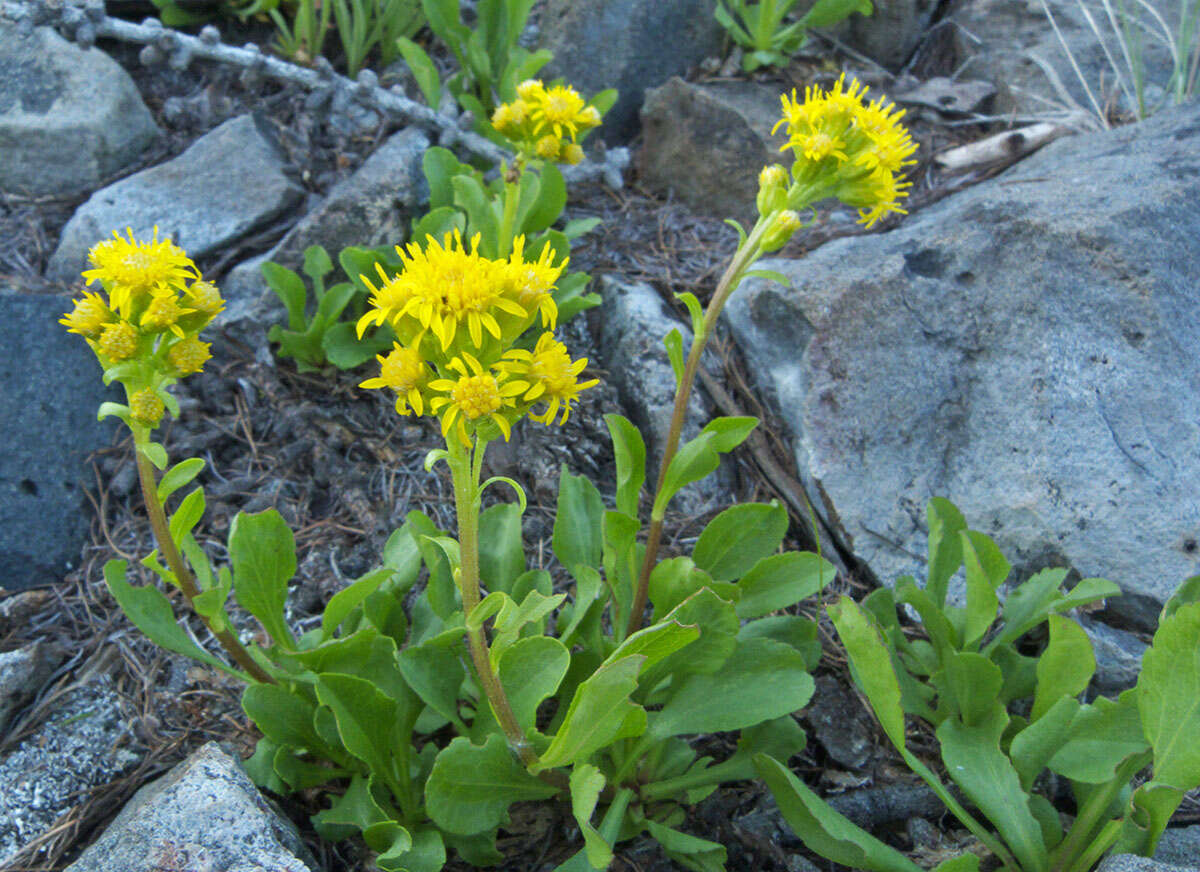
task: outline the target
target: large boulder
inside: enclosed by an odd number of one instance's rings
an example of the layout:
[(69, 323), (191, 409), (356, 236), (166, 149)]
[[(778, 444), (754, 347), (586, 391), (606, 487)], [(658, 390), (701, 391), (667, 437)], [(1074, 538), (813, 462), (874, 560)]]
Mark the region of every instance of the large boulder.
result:
[(1134, 126), (1057, 141), (1005, 173), (917, 213), (887, 234), (829, 242), (801, 261), (771, 260), (762, 265), (789, 276), (791, 288), (760, 278), (748, 280), (725, 311), (734, 335), (791, 432), (799, 470), (814, 502), (847, 547), (887, 584), (902, 574), (924, 575), (925, 503), (936, 494), (956, 502), (974, 527), (995, 537), (1022, 575), (1047, 565), (1062, 565), (1118, 582), (1127, 593), (1110, 604), (1138, 629), (1153, 628), (1159, 606), (1183, 579), (1200, 571), (1200, 335), (1200, 103), (1193, 102)]
[(62, 38), (50, 28), (40, 27), (25, 35), (16, 25), (0, 22), (0, 190), (30, 196), (72, 196), (97, 188), (106, 179), (133, 163), (160, 132), (128, 74), (102, 51), (94, 48), (84, 50)]
[(250, 114), (226, 122), (199, 139), (177, 158), (135, 174), (102, 189), (82, 204), (67, 224), (47, 268), (47, 278), (67, 283), (75, 282), (86, 265), (87, 251), (94, 245), (129, 226), (137, 238), (149, 238), (155, 226), (194, 258), (201, 258), (282, 216), (302, 201), (304, 190), (287, 175), (284, 159), (267, 130)]
[(94, 485), (94, 477), (83, 461), (89, 453), (109, 445), (114, 429), (113, 419), (98, 423), (95, 411), (104, 400), (123, 400), (116, 388), (105, 389), (95, 357), (82, 338), (68, 332), (56, 321), (74, 306), (68, 295), (31, 295), (0, 290), (0, 376), (0, 419), (5, 420), (5, 447), (0, 453), (0, 587), (11, 591), (60, 582), (67, 571), (77, 563), (88, 535), (90, 513), (83, 488)]
[(606, 116), (601, 132), (608, 143), (626, 141), (637, 132), (638, 112), (646, 89), (660, 85), (673, 75), (682, 75), (705, 58), (720, 54), (725, 33), (714, 17), (715, 0), (676, 0), (666, 3), (655, 0), (547, 0), (540, 23), (542, 45), (554, 52), (554, 59), (542, 72), (548, 78), (561, 77), (587, 95), (609, 88), (619, 89), (619, 99)]
[(780, 87), (741, 81), (696, 84), (674, 77), (660, 87), (647, 91), (642, 114), (644, 141), (639, 157), (643, 181), (651, 189), (676, 196), (691, 207), (706, 214), (753, 223), (759, 171), (768, 163), (791, 163), (778, 149), (787, 142), (782, 132), (772, 136), (771, 132), (780, 117)]
[(156, 872), (165, 868), (202, 869), (217, 872), (253, 872), (258, 868), (277, 872), (311, 872), (315, 867), (294, 826), (267, 803), (236, 760), (214, 743), (207, 744), (158, 780), (140, 789), (103, 834), (66, 872)]

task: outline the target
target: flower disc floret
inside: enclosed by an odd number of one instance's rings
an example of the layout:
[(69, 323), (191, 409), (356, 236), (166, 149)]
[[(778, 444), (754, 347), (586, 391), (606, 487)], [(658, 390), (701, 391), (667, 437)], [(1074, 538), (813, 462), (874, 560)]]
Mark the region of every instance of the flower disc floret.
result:
[(71, 332), (80, 334), (88, 338), (95, 338), (99, 336), (103, 327), (114, 320), (115, 316), (98, 293), (85, 291), (81, 299), (74, 301), (74, 309), (58, 321)]
[(195, 265), (182, 249), (172, 243), (169, 239), (159, 240), (157, 226), (152, 239), (147, 242), (135, 240), (131, 228), (126, 228), (129, 235), (128, 241), (114, 231), (113, 238), (99, 243), (89, 251), (88, 259), (94, 268), (83, 272), (82, 276), (89, 281), (99, 280), (109, 292), (111, 307), (121, 312), (122, 316), (128, 318), (133, 304), (147, 294), (180, 286), (196, 274)]
[(97, 344), (99, 352), (111, 362), (120, 362), (129, 359), (136, 353), (138, 347), (139, 333), (134, 326), (124, 321), (119, 321), (104, 326)]
[(375, 356), (381, 366), (381, 375), (364, 381), (358, 386), (369, 389), (390, 388), (397, 393), (396, 410), (400, 415), (408, 415), (410, 410), (417, 415), (424, 414), (425, 402), (421, 390), (429, 375), (429, 369), (417, 350), (405, 347), (398, 343), (393, 343), (393, 350), (385, 356), (379, 355)]
[(201, 341), (196, 336), (189, 336), (175, 343), (169, 350), (167, 355), (168, 361), (180, 376), (184, 376), (201, 372), (205, 362), (211, 358), (211, 344)]

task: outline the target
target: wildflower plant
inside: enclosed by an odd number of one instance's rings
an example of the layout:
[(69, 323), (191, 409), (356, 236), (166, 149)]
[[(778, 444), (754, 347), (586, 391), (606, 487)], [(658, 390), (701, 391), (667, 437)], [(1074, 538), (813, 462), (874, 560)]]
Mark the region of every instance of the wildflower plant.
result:
[(713, 15), (733, 40), (745, 51), (742, 62), (744, 71), (750, 72), (765, 66), (787, 66), (791, 56), (807, 43), (810, 29), (835, 25), (855, 13), (870, 15), (874, 11), (870, 0), (817, 0), (804, 15), (789, 23), (784, 23), (798, 0), (762, 0), (756, 4), (743, 0), (718, 0)]
[[(657, 484), (643, 512), (646, 457), (644, 438), (626, 418), (607, 415), (616, 463), (616, 493), (607, 501), (589, 479), (562, 471), (551, 544), (567, 585), (528, 565), (521, 529), (525, 492), (510, 478), (482, 479), (487, 446), (528, 423), (561, 426), (596, 380), (553, 334), (567, 306), (554, 289), (569, 279), (567, 258), (552, 239), (540, 245), (514, 229), (549, 225), (556, 201), (546, 162), (536, 192), (523, 174), (502, 176), (502, 197), (481, 204), (465, 174), (431, 177), (467, 205), (466, 226), (418, 238), (359, 278), (370, 295), (356, 332), (389, 329), (394, 337), (361, 388), (386, 392), (399, 415), (436, 418), (444, 445), (430, 452), (425, 466), (446, 463), (453, 483), (457, 528), (451, 534), (417, 511), (388, 539), (379, 566), (331, 597), (318, 627), (296, 637), (284, 617), (287, 587), (297, 567), (293, 536), (277, 512), (237, 515), (230, 529), (229, 564), (215, 570), (190, 534), (203, 512), (203, 490), (194, 489), (167, 522), (161, 502), (200, 471), (201, 461), (185, 460), (157, 481), (143, 457), (166, 469), (165, 450), (147, 442), (156, 414), (136, 393), (150, 387), (165, 407), (173, 404), (162, 388), (199, 354), (170, 353), (209, 320), (220, 298), (175, 246), (154, 241), (156, 258), (138, 259), (141, 243), (119, 241), (121, 257), (100, 245), (92, 256), (108, 299), (88, 291), (64, 321), (97, 347), (107, 378), (126, 378), (131, 403), (118, 409), (134, 430), (147, 505), (167, 568), (153, 554), (145, 564), (181, 590), (236, 663), (229, 667), (190, 640), (157, 587), (128, 585), (120, 560), (105, 567), (109, 587), (131, 620), (159, 645), (235, 672), (248, 683), (242, 705), (264, 735), (247, 767), (257, 782), (281, 793), (336, 785), (313, 824), (329, 839), (361, 833), (383, 870), (438, 870), (451, 849), (478, 866), (500, 861), (494, 842), (513, 802), (568, 798), (584, 844), (561, 870), (605, 869), (618, 842), (647, 831), (676, 862), (692, 869), (723, 869), (724, 847), (677, 830), (686, 810), (725, 781), (753, 778), (755, 754), (786, 760), (803, 746), (805, 735), (791, 715), (809, 701), (820, 650), (814, 621), (781, 611), (819, 592), (835, 571), (820, 555), (781, 551), (789, 518), (779, 503), (733, 505), (710, 520), (688, 554), (659, 559), (665, 510), (679, 490), (709, 474), (758, 424), (752, 417), (719, 417), (681, 446), (681, 423), (702, 351), (726, 300), (763, 254), (779, 250), (802, 224), (798, 211), (831, 196), (856, 206), (869, 226), (898, 208), (906, 184), (898, 179), (914, 148), (895, 111), (841, 81), (831, 90), (782, 101), (793, 163), (762, 172), (756, 225), (745, 233), (706, 310), (692, 294), (680, 295), (692, 315), (694, 339), (686, 358), (678, 330), (664, 339), (677, 377), (676, 405)], [(529, 85), (525, 120), (511, 127), (532, 166), (540, 137), (555, 136), (565, 150), (596, 118), (572, 98), (557, 108), (555, 86)], [(224, 609), (229, 594), (262, 625), (266, 643), (240, 647)], [(722, 731), (737, 732), (736, 751), (724, 761), (698, 755), (687, 737)], [(484, 490), (503, 483), (517, 499), (482, 508)]]

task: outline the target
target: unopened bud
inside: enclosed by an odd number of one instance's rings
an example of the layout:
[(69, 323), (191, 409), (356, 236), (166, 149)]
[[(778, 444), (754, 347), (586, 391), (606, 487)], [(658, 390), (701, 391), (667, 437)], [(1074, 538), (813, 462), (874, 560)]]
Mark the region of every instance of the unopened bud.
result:
[(132, 417), (138, 421), (153, 427), (158, 425), (164, 413), (164, 402), (152, 388), (147, 388), (134, 393), (130, 398), (130, 409)]
[(779, 250), (789, 241), (793, 234), (803, 226), (799, 213), (791, 210), (782, 210), (775, 213), (772, 223), (764, 235), (761, 247), (762, 253), (772, 253)]
[(788, 173), (783, 166), (776, 164), (765, 166), (759, 175), (759, 190), (757, 196), (757, 207), (761, 217), (784, 208), (789, 180)]

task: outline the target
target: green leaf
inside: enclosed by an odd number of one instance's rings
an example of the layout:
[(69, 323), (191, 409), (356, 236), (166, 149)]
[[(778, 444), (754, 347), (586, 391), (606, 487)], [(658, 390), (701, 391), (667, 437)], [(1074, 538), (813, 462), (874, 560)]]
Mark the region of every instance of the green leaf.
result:
[(323, 753), (327, 751), (327, 746), (316, 733), (313, 723), (316, 706), (302, 694), (294, 693), (281, 684), (252, 684), (244, 689), (241, 702), (242, 708), (263, 734), (278, 746), (288, 746)]
[[(547, 163), (542, 168), (536, 197), (523, 214), (519, 213), (516, 225), (522, 233), (529, 235), (540, 232), (554, 224), (562, 213), (567, 201), (566, 185), (560, 172), (553, 164)], [(534, 178), (534, 173), (527, 173), (524, 178)]]
[(169, 525), (169, 531), (171, 538), (176, 544), (180, 543), (184, 535), (189, 534), (203, 515), (205, 508), (205, 498), (203, 489), (198, 487), (189, 493), (180, 503), (179, 507), (171, 517)]
[(1040, 825), (1029, 809), (1027, 797), (1011, 764), (1000, 748), (1000, 740), (1009, 719), (1000, 703), (994, 703), (992, 716), (968, 727), (956, 717), (948, 718), (936, 729), (943, 759), (950, 776), (996, 828), (1025, 870), (1047, 869), (1047, 854)]
[(296, 573), (295, 538), (281, 515), (273, 508), (257, 514), (238, 513), (231, 525), (228, 544), (233, 570), (235, 595), (240, 605), (257, 618), (276, 643), (294, 650), (295, 642), (283, 616), (288, 582)]
[(492, 201), (477, 180), (470, 176), (458, 175), (451, 178), (451, 185), (454, 191), (454, 203), (465, 211), (468, 217), (468, 226), (467, 231), (472, 237), (476, 233), (482, 234), (481, 251), (486, 256), (494, 257), (499, 233), (499, 220)]
[(169, 497), (177, 490), (192, 481), (204, 469), (205, 461), (200, 458), (190, 458), (177, 464), (165, 473), (159, 481), (156, 491), (156, 495), (159, 502), (165, 504)]
[(654, 624), (637, 631), (626, 639), (606, 658), (605, 663), (612, 663), (629, 656), (640, 656), (644, 658), (642, 665), (643, 672), (675, 652), (695, 641), (700, 635), (700, 630), (694, 626), (685, 626), (671, 621)]
[(293, 271), (273, 262), (265, 262), (260, 266), (260, 270), (268, 286), (278, 297), (285, 307), (288, 315), (288, 326), (291, 331), (304, 332), (307, 323), (306, 316), (307, 290), (302, 279)]
[(1182, 582), (1165, 604), (1160, 617), (1160, 622), (1173, 615), (1181, 606), (1200, 601), (1200, 574), (1189, 578)]
[(966, 570), (966, 587), (967, 601), (963, 637), (963, 647), (973, 647), (980, 641), (997, 617), (999, 602), (996, 589), (1009, 572), (1009, 565), (992, 540), (973, 531), (960, 532), (964, 563)]
[(740, 729), (789, 714), (803, 707), (811, 697), (815, 685), (802, 655), (792, 647), (767, 639), (751, 639), (738, 642), (732, 654), (717, 672), (710, 674), (693, 674), (684, 678), (660, 711), (649, 717), (648, 733), (660, 739), (684, 734), (717, 732)]
[(1138, 690), (1123, 692), (1116, 702), (1099, 696), (1092, 705), (1083, 705), (1070, 726), (1070, 738), (1048, 761), (1047, 766), (1050, 770), (1069, 779), (1087, 784), (1103, 784), (1113, 779), (1122, 762), (1134, 755), (1144, 753), (1150, 747), (1143, 735), (1141, 721), (1138, 714)]
[(376, 355), (391, 349), (394, 337), (390, 327), (376, 329), (373, 333), (369, 331), (362, 339), (358, 338), (355, 323), (341, 322), (330, 325), (325, 331), (321, 339), (321, 348), (327, 361), (342, 371), (353, 369), (370, 360)]
[(885, 733), (897, 748), (903, 751), (906, 747), (903, 709), (900, 702), (900, 688), (888, 651), (877, 631), (863, 611), (847, 596), (826, 607), (848, 655), (855, 682), (865, 694)]
[(701, 637), (677, 653), (666, 658), (654, 667), (653, 674), (645, 679), (648, 686), (653, 686), (664, 672), (679, 675), (690, 673), (713, 673), (720, 669), (736, 648), (739, 623), (733, 603), (723, 599), (708, 587), (701, 589), (678, 605), (663, 619), (663, 623), (673, 622), (685, 626), (697, 626)]
[(413, 841), (410, 832), (393, 819), (372, 824), (363, 830), (363, 839), (372, 850), (379, 852), (375, 859), (378, 867), (385, 872), (410, 872), (403, 861), (412, 847)]
[(1049, 642), (1037, 664), (1037, 687), (1030, 720), (1035, 722), (1063, 697), (1077, 697), (1087, 686), (1096, 668), (1094, 653), (1086, 632), (1074, 621), (1053, 613), (1048, 617), (1049, 631)]
[(379, 690), (369, 681), (354, 676), (329, 673), (318, 676), (316, 690), (319, 701), (333, 712), (340, 737), (346, 750), (364, 763), (373, 776), (377, 777), (398, 795), (403, 792), (393, 757), (393, 750), (397, 745), (397, 703)]
[(612, 848), (591, 823), (591, 818), (606, 781), (600, 770), (593, 766), (585, 764), (573, 768), (569, 781), (573, 814), (584, 838), (587, 861), (596, 869), (606, 869), (613, 859)]
[(806, 552), (788, 552), (763, 557), (737, 582), (741, 593), (736, 605), (738, 617), (744, 620), (760, 617), (790, 606), (818, 592), (836, 576), (836, 567), (818, 554)]
[(1139, 712), (1145, 735), (1154, 750), (1154, 781), (1187, 791), (1200, 785), (1200, 743), (1196, 739), (1200, 732), (1200, 602), (1181, 606), (1161, 623), (1155, 634), (1151, 648), (1143, 655), (1142, 668), (1137, 687)]
[(778, 761), (767, 755), (755, 755), (754, 762), (760, 776), (771, 791), (786, 822), (810, 850), (829, 860), (851, 868), (871, 872), (921, 872), (921, 868), (894, 849), (880, 841), (831, 808)]
[(675, 297), (684, 303), (689, 313), (691, 328), (693, 335), (699, 335), (703, 332), (704, 318), (704, 310), (697, 297), (693, 294), (689, 292), (675, 294)]
[(616, 509), (633, 518), (638, 518), (639, 496), (645, 477), (646, 451), (644, 440), (639, 430), (625, 417), (615, 414), (606, 414), (604, 418), (612, 438), (616, 468)]
[(807, 27), (818, 28), (828, 27), (836, 24), (855, 13), (867, 16), (871, 15), (873, 11), (871, 0), (818, 0), (801, 19)]
[(1036, 721), (1032, 723), (1015, 736), (1010, 745), (1009, 756), (1020, 779), (1022, 788), (1030, 793), (1035, 779), (1045, 768), (1051, 758), (1070, 738), (1070, 728), (1081, 707), (1078, 701), (1070, 697), (1061, 697)]
[(673, 328), (663, 337), (663, 343), (673, 370), (677, 387), (681, 382), (685, 369), (682, 335), (678, 328)]
[(1139, 786), (1134, 792), (1129, 803), (1129, 812), (1124, 820), (1116, 842), (1109, 851), (1110, 856), (1131, 853), (1147, 857), (1153, 857), (1159, 840), (1168, 823), (1183, 799), (1184, 791), (1153, 780)]
[(323, 279), (335, 268), (326, 250), (321, 245), (313, 245), (305, 249), (303, 256), (303, 265), (302, 270), (314, 283), (315, 288), (323, 286)]
[(1053, 610), (1053, 604), (1060, 595), (1060, 587), (1068, 573), (1067, 569), (1045, 569), (1032, 576), (1007, 595), (1002, 611), (1005, 625), (993, 642), (989, 643), (988, 649), (1013, 642), (1044, 621)]
[(796, 615), (780, 615), (749, 621), (738, 631), (737, 639), (768, 638), (791, 646), (801, 653), (810, 671), (815, 670), (820, 662), (822, 654), (822, 650), (816, 622), (808, 618)]
[(482, 512), (479, 518), (479, 566), (480, 578), (487, 590), (509, 592), (518, 577), (525, 571), (526, 565), (525, 551), (522, 539), (521, 510), (517, 504), (506, 503), (492, 506)]
[(453, 578), (453, 568), (444, 550), (436, 541), (445, 536), (423, 512), (413, 511), (406, 516), (406, 522), (419, 549), (429, 573), (426, 589), (425, 599), (439, 618), (446, 620), (461, 608), (460, 595)]
[(945, 659), (943, 667), (933, 678), (933, 682), (938, 688), (942, 706), (960, 717), (966, 726), (973, 726), (988, 719), (996, 705), (1003, 682), (1003, 676), (999, 667), (983, 655), (970, 652), (953, 652)]
[[(280, 747), (276, 752), (271, 764), (274, 771), (287, 787), (294, 791), (305, 790), (325, 784), (331, 780), (350, 777), (353, 773), (348, 769), (332, 767), (304, 759), (297, 754), (294, 748)], [(287, 793), (286, 789), (282, 788), (275, 791), (281, 794)]]
[(527, 733), (535, 727), (537, 710), (542, 701), (555, 694), (570, 665), (570, 654), (566, 647), (556, 639), (544, 636), (533, 636), (515, 642), (505, 650), (499, 661), (498, 674), (518, 722)]
[(403, 593), (410, 589), (418, 577), (422, 564), (422, 556), (411, 525), (406, 523), (390, 535), (383, 548), (383, 564), (394, 571), (393, 589), (398, 593)]
[(959, 534), (967, 529), (965, 519), (956, 507), (947, 500), (935, 497), (929, 501), (926, 510), (927, 521), (929, 529), (928, 544), (928, 572), (926, 590), (939, 608), (944, 606), (950, 579), (962, 564), (962, 541)]
[[(648, 581), (648, 596), (653, 608), (654, 619), (657, 620), (674, 609), (682, 602), (703, 588), (711, 587), (715, 584), (707, 573), (697, 568), (690, 557), (677, 557), (660, 561), (651, 571)], [(732, 600), (736, 594), (736, 590), (730, 590), (727, 596), (717, 592), (722, 598)]]
[(322, 616), (321, 627), (324, 638), (329, 639), (353, 609), (395, 574), (390, 567), (383, 567), (367, 573), (333, 596), (326, 605)]
[(602, 561), (602, 524), (604, 508), (600, 493), (592, 482), (584, 476), (574, 476), (568, 473), (564, 467), (560, 475), (557, 509), (553, 531), (552, 547), (561, 564), (578, 577), (575, 571), (576, 566), (599, 567)]
[(313, 816), (312, 821), (319, 835), (323, 838), (336, 841), (346, 839), (378, 823), (387, 822), (390, 818), (373, 795), (369, 778), (356, 774), (352, 779), (345, 794), (334, 800), (331, 807)]
[(441, 82), (437, 69), (426, 52), (415, 43), (405, 37), (399, 37), (396, 42), (397, 48), (413, 75), (429, 107), (435, 110), (439, 109), (441, 97)]
[(751, 416), (726, 416), (712, 419), (700, 432), (713, 434), (712, 447), (720, 453), (728, 453), (745, 441), (758, 424), (760, 420)]
[(447, 631), (401, 651), (398, 658), (400, 671), (408, 684), (429, 707), (451, 722), (461, 731), (466, 732), (458, 713), (458, 702), (459, 690), (465, 678), (463, 663), (466, 656), (464, 634), (461, 628)]
[(787, 533), (788, 513), (775, 500), (771, 504), (740, 504), (725, 510), (710, 522), (700, 535), (693, 552), (693, 559), (698, 567), (706, 571), (717, 581), (733, 581), (744, 575), (762, 559), (774, 553)]
[(156, 587), (148, 586), (135, 588), (126, 581), (126, 561), (113, 559), (106, 562), (103, 572), (109, 590), (129, 620), (151, 640), (163, 648), (178, 653), (248, 680), (249, 679), (199, 647), (177, 623), (169, 601)]
[(661, 845), (668, 857), (694, 872), (725, 872), (726, 850), (722, 845), (674, 830), (648, 818), (645, 824), (650, 835)]
[(545, 799), (555, 795), (557, 789), (529, 774), (513, 756), (501, 735), (492, 733), (483, 746), (472, 745), (468, 739), (461, 737), (455, 739), (438, 754), (425, 789), (427, 813), (439, 827), (451, 833), (467, 835), (484, 832), (507, 822), (507, 809), (513, 802)]
[(635, 689), (643, 658), (639, 656), (631, 656), (603, 665), (578, 686), (562, 725), (537, 765), (537, 771), (585, 761), (595, 752), (619, 739), (641, 735), (646, 727), (646, 713), (642, 707), (631, 702), (628, 697)]

